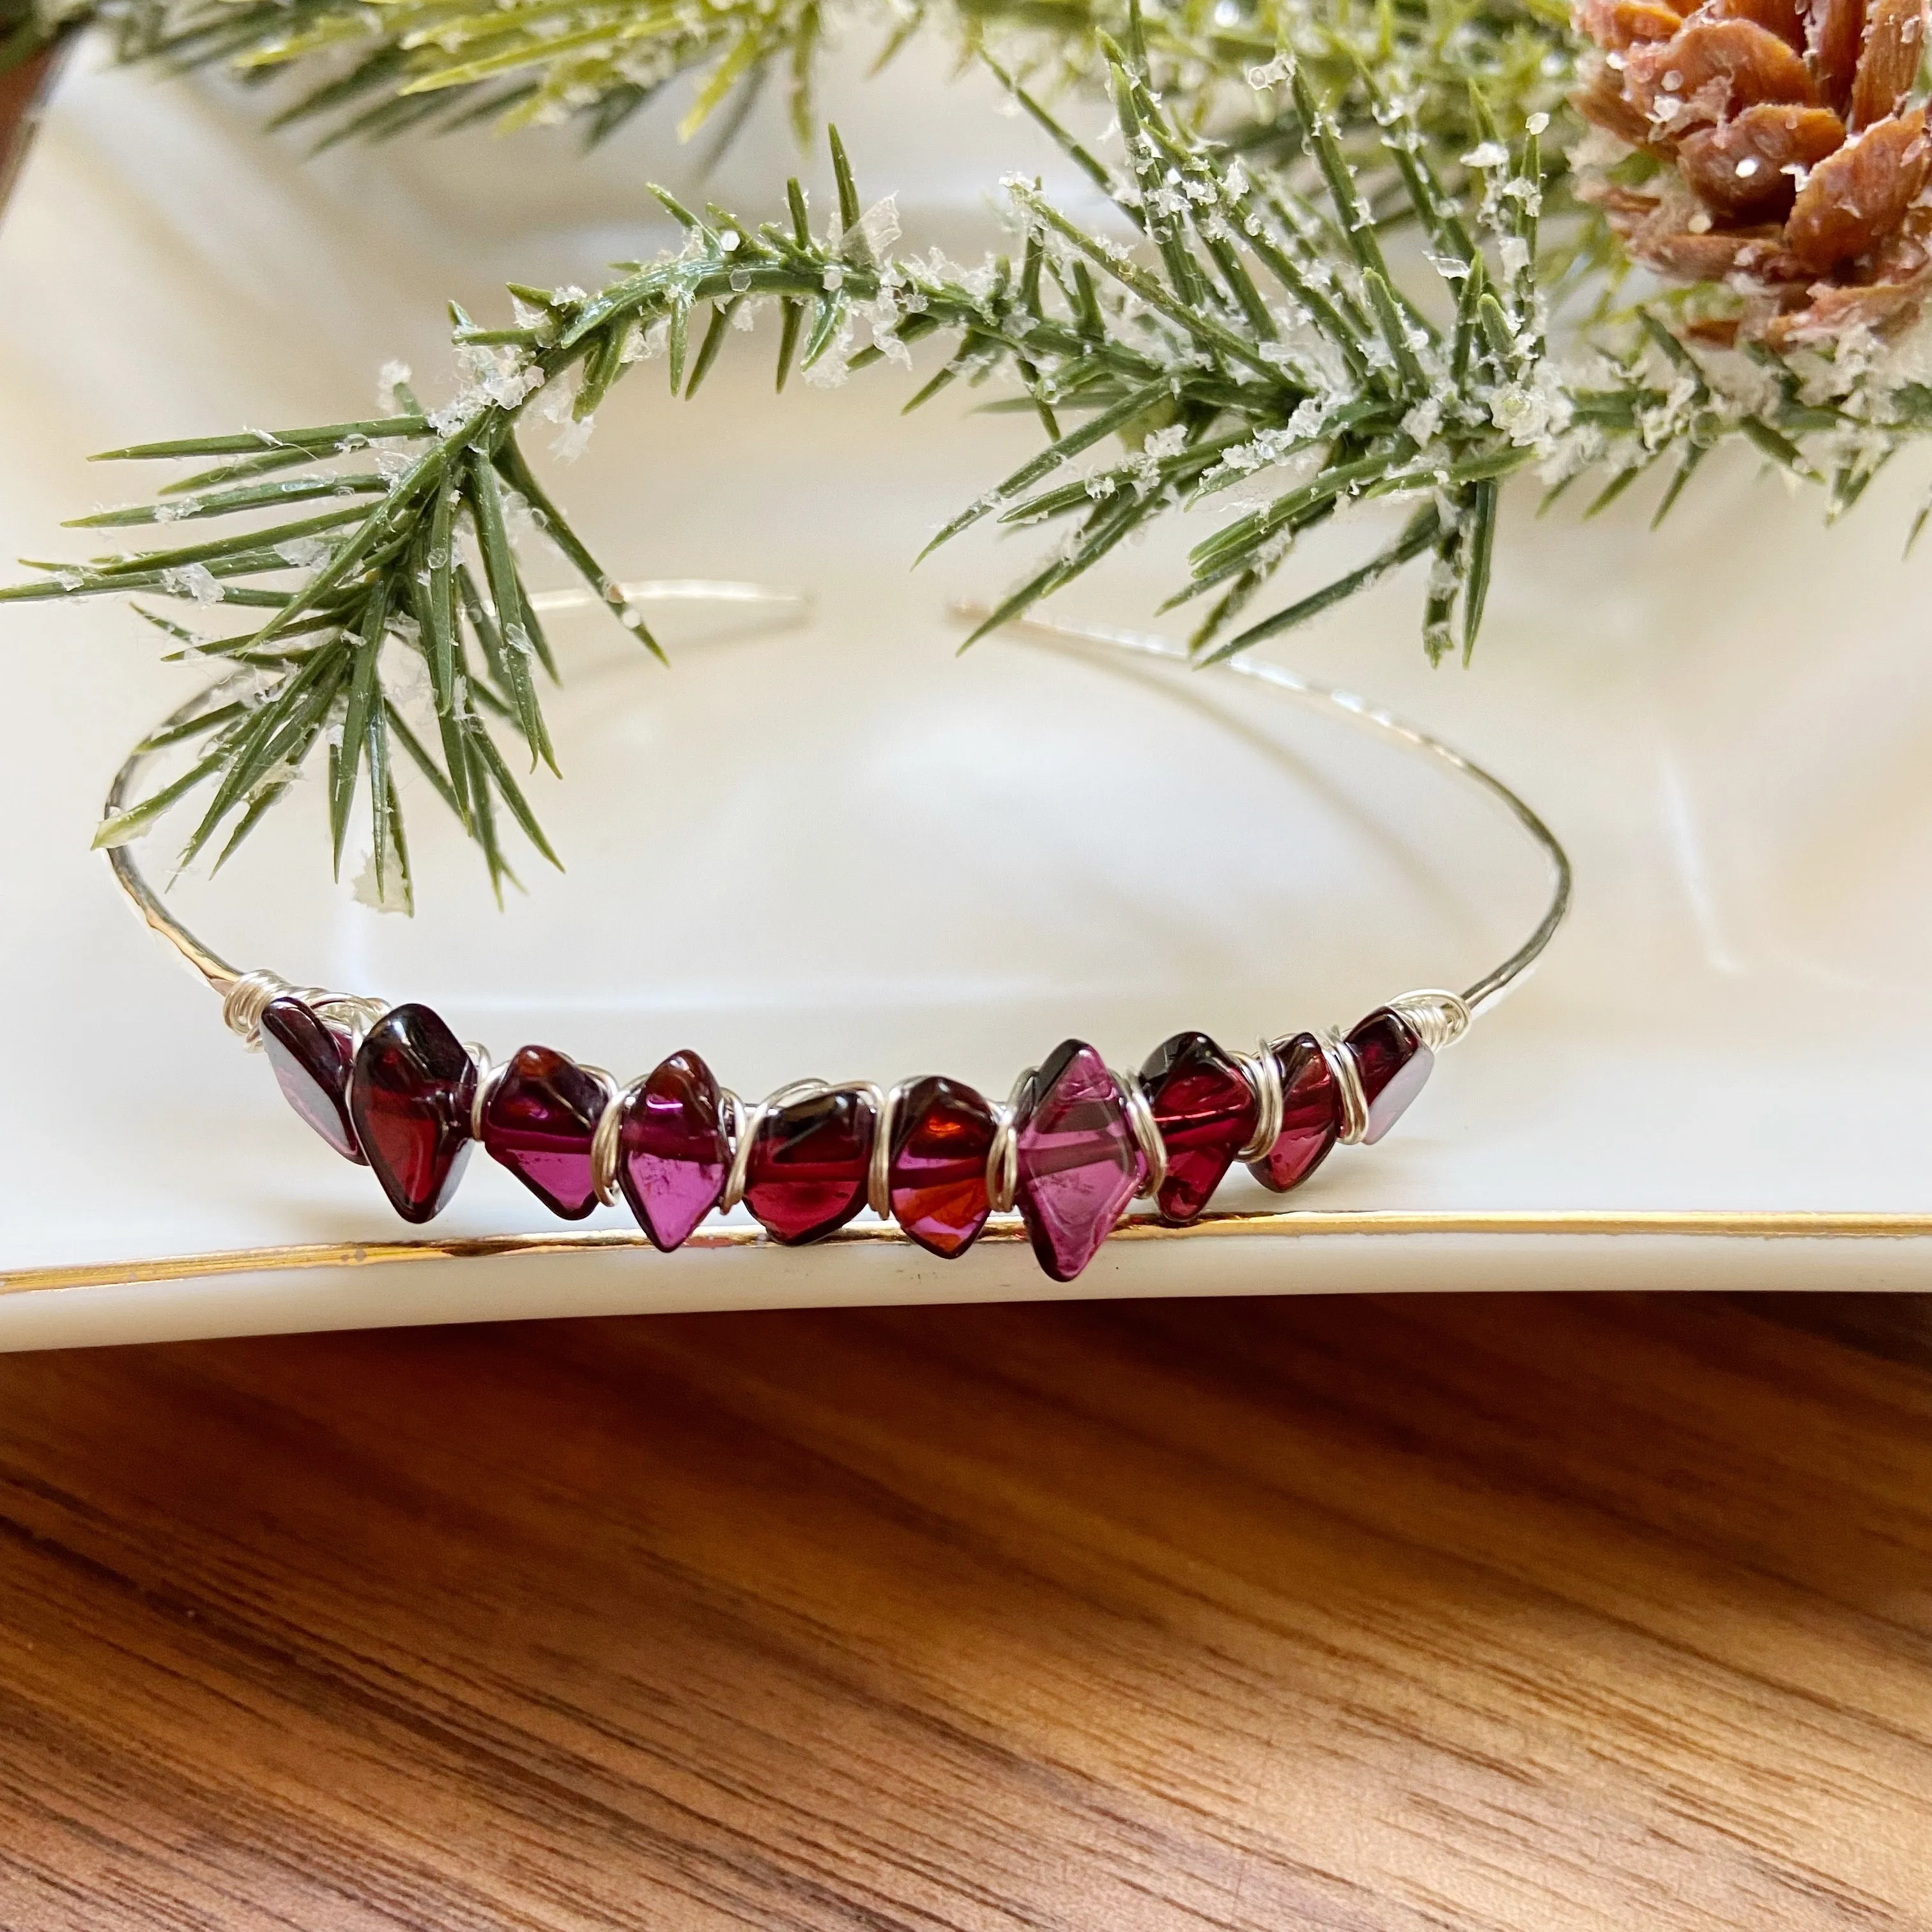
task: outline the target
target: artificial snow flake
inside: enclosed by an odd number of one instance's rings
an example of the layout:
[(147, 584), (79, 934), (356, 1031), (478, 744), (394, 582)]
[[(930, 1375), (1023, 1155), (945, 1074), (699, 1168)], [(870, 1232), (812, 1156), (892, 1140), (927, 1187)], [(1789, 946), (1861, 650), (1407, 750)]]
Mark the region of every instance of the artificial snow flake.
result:
[(224, 602), (224, 594), (221, 584), (205, 564), (196, 562), (163, 571), (160, 574), (161, 587), (170, 594), (191, 599), (198, 604), (208, 605)]
[(380, 878), (374, 850), (366, 854), (352, 883), (352, 892), (356, 903), (382, 914), (406, 914), (410, 909), (398, 855), (392, 851), (382, 869)]
[(562, 462), (574, 462), (581, 456), (588, 445), (595, 427), (595, 417), (566, 422), (549, 445), (551, 453)]

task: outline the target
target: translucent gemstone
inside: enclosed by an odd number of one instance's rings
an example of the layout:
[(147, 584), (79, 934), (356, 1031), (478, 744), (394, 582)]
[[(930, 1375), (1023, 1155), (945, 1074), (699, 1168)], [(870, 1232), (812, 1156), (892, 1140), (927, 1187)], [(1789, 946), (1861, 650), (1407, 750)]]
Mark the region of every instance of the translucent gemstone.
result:
[(1088, 1265), (1146, 1178), (1146, 1162), (1133, 1135), (1112, 1076), (1096, 1050), (1082, 1042), (1068, 1040), (1029, 1078), (1016, 1109), (1017, 1202), (1041, 1267), (1055, 1281), (1071, 1282)]
[(539, 1046), (520, 1048), (506, 1066), (482, 1111), (482, 1144), (494, 1160), (512, 1172), (556, 1214), (567, 1220), (584, 1219), (598, 1205), (591, 1167), (592, 1140), (607, 1097), (603, 1084), (564, 1054)]
[(340, 1155), (359, 1164), (363, 1160), (348, 1113), (347, 1090), (356, 1053), (352, 1039), (346, 1030), (321, 1018), (302, 1000), (286, 995), (271, 1001), (261, 1015), (261, 1043), (280, 1088), (292, 1109)]
[(854, 1092), (836, 1092), (796, 1100), (771, 1112), (760, 1122), (750, 1153), (744, 1198), (748, 1208), (779, 1242), (792, 1246), (819, 1239), (848, 1222), (866, 1204), (874, 1112), (870, 1096)]
[(1402, 1016), (1385, 1006), (1370, 1015), (1347, 1036), (1347, 1043), (1355, 1054), (1368, 1111), (1364, 1144), (1373, 1144), (1385, 1135), (1420, 1092), (1432, 1070), (1433, 1056)]
[(425, 1006), (412, 1004), (393, 1009), (370, 1029), (356, 1055), (350, 1085), (350, 1113), (359, 1145), (399, 1215), (411, 1222), (426, 1222), (442, 1210), (456, 1190), (470, 1150), (470, 1118), (477, 1076), (468, 1053), (440, 1017)]
[(928, 1076), (910, 1084), (902, 1094), (895, 1116), (888, 1172), (892, 1212), (910, 1238), (942, 1258), (956, 1258), (976, 1240), (988, 1218), (987, 1164), (997, 1126), (992, 1108), (972, 1088), (938, 1076)]
[(1141, 1069), (1142, 1085), (1166, 1148), (1168, 1171), (1155, 1198), (1162, 1217), (1176, 1223), (1191, 1220), (1203, 1211), (1239, 1150), (1254, 1134), (1258, 1108), (1254, 1092), (1238, 1066), (1208, 1035), (1190, 1030), (1174, 1036), (1155, 1050)]
[(720, 1200), (731, 1156), (722, 1121), (719, 1088), (706, 1064), (693, 1052), (675, 1053), (662, 1061), (628, 1100), (619, 1132), (617, 1178), (638, 1223), (656, 1247), (668, 1252), (682, 1244)]
[(1279, 1136), (1263, 1158), (1250, 1164), (1250, 1174), (1274, 1192), (1287, 1192), (1308, 1178), (1336, 1144), (1342, 1123), (1340, 1096), (1335, 1079), (1314, 1036), (1305, 1033), (1297, 1036), (1276, 1054), (1283, 1090), (1282, 1124)]

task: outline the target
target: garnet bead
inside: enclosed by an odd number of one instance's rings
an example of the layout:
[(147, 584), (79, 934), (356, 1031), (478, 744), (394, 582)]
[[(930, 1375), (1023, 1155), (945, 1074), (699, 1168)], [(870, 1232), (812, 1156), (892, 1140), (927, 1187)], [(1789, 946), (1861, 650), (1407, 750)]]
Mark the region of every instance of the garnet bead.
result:
[(260, 1042), (283, 1094), (295, 1112), (340, 1155), (358, 1164), (364, 1162), (348, 1113), (347, 1090), (356, 1049), (347, 1031), (323, 1019), (302, 1000), (286, 994), (270, 1002), (261, 1014)]
[(1405, 1018), (1391, 1008), (1384, 1007), (1367, 1016), (1347, 1036), (1346, 1044), (1355, 1055), (1367, 1111), (1363, 1143), (1372, 1144), (1384, 1137), (1420, 1093), (1432, 1072), (1434, 1056)]
[(687, 1050), (668, 1057), (628, 1097), (618, 1132), (618, 1177), (620, 1186), (640, 1226), (656, 1248), (670, 1252), (683, 1243), (722, 1198), (731, 1156), (722, 1124), (720, 1090), (707, 1065), (698, 1055)]
[(1262, 1158), (1250, 1164), (1250, 1174), (1273, 1192), (1287, 1192), (1309, 1178), (1336, 1143), (1342, 1125), (1341, 1098), (1336, 1079), (1315, 1036), (1304, 1032), (1276, 1052), (1283, 1096), (1281, 1130), (1275, 1142)]
[(848, 1222), (866, 1203), (874, 1108), (868, 1094), (842, 1090), (803, 1097), (771, 1110), (760, 1121), (749, 1154), (744, 1197), (746, 1207), (779, 1243), (794, 1246), (819, 1239)]
[(916, 1243), (943, 1258), (955, 1258), (971, 1245), (983, 1229), (990, 1210), (986, 1168), (998, 1124), (990, 1104), (972, 1088), (938, 1076), (928, 1076), (910, 1083), (902, 1092), (895, 1112), (888, 1171), (891, 1210), (902, 1228)]
[(482, 1109), (482, 1142), (487, 1151), (562, 1219), (582, 1220), (598, 1204), (592, 1175), (591, 1143), (608, 1095), (602, 1082), (564, 1054), (541, 1046), (526, 1046), (513, 1055), (495, 1084)]
[(1052, 1280), (1070, 1282), (1086, 1268), (1146, 1178), (1146, 1162), (1134, 1137), (1112, 1076), (1094, 1048), (1084, 1042), (1068, 1040), (1028, 1078), (1016, 1115), (1016, 1200), (1041, 1267)]
[(425, 1222), (440, 1211), (453, 1195), (469, 1155), (476, 1072), (466, 1051), (440, 1017), (425, 1006), (412, 1004), (393, 1009), (371, 1028), (356, 1055), (350, 1085), (350, 1113), (359, 1145), (398, 1214), (411, 1222)]
[(1210, 1037), (1190, 1030), (1172, 1036), (1151, 1054), (1141, 1070), (1141, 1084), (1166, 1150), (1168, 1169), (1155, 1198), (1162, 1217), (1174, 1223), (1192, 1220), (1203, 1211), (1238, 1153), (1254, 1135), (1258, 1110), (1257, 1097), (1240, 1070)]

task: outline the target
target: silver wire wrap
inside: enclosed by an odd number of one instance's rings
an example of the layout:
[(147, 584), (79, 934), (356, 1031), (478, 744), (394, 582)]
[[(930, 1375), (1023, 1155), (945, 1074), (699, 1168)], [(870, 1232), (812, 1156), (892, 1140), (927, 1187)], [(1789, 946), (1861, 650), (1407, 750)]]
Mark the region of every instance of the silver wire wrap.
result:
[(238, 976), (228, 987), (223, 1000), (222, 1017), (224, 1024), (250, 1050), (259, 1050), (260, 1019), (268, 1005), (278, 998), (293, 994), (296, 989), (275, 974), (259, 969)]
[(347, 1026), (357, 1043), (388, 1009), (383, 1003), (361, 996), (334, 993), (322, 988), (295, 986), (266, 970), (257, 969), (238, 976), (224, 993), (222, 1021), (250, 1052), (261, 1050), (260, 1022), (268, 1006), (278, 998), (290, 996), (301, 1000), (320, 1016), (330, 1017)]
[(470, 1113), (471, 1139), (480, 1144), (483, 1138), (483, 1121), (488, 1104), (508, 1070), (508, 1062), (491, 1064), (486, 1049), (476, 1042), (464, 1044), (478, 1071)]
[(1351, 1145), (1361, 1143), (1367, 1127), (1367, 1102), (1356, 1057), (1339, 1029), (1330, 1028), (1315, 1037), (1338, 1090), (1342, 1119), (1336, 1138), (1341, 1144)]
[(1238, 1153), (1235, 1159), (1245, 1162), (1264, 1158), (1281, 1134), (1285, 1100), (1276, 1052), (1279, 1043), (1263, 1039), (1254, 1054), (1237, 1056), (1237, 1064), (1255, 1094), (1257, 1102), (1256, 1126), (1249, 1141)]
[(868, 1206), (882, 1221), (892, 1219), (890, 1173), (892, 1136), (896, 1115), (905, 1090), (902, 1082), (886, 1090), (876, 1103), (874, 1126), (868, 1173)]
[(1109, 1070), (1123, 1105), (1131, 1130), (1142, 1154), (1147, 1171), (1142, 1185), (1136, 1191), (1136, 1198), (1148, 1198), (1156, 1196), (1168, 1175), (1168, 1158), (1165, 1144), (1137, 1076)]
[(1017, 1154), (1017, 1114), (1020, 1102), (1038, 1069), (1030, 1066), (1018, 1076), (1004, 1104), (994, 1107), (996, 1127), (987, 1159), (986, 1182), (990, 1211), (1003, 1214), (1011, 1211), (1016, 1201), (1018, 1182)]
[(1473, 1018), (1469, 1006), (1459, 995), (1444, 990), (1431, 988), (1406, 993), (1387, 1004), (1407, 1021), (1424, 1046), (1434, 1053), (1455, 1043), (1467, 1032)]
[(620, 1196), (616, 1172), (618, 1139), (624, 1115), (632, 1099), (643, 1087), (650, 1076), (645, 1074), (620, 1090), (612, 1080), (607, 1087), (607, 1099), (593, 1133), (591, 1150), (591, 1180), (598, 1202), (604, 1206), (614, 1205)]

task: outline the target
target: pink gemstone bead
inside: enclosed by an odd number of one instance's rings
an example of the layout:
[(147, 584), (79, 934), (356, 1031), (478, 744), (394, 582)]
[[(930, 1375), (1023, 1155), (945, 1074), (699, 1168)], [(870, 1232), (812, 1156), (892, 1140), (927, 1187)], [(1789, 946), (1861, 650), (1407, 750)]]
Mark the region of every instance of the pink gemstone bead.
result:
[(1250, 1164), (1250, 1174), (1271, 1191), (1287, 1192), (1307, 1179), (1336, 1144), (1342, 1125), (1340, 1092), (1315, 1036), (1304, 1033), (1297, 1036), (1276, 1054), (1284, 1091), (1282, 1130), (1264, 1156)]
[(895, 1113), (888, 1174), (892, 1211), (901, 1227), (915, 1242), (944, 1258), (952, 1258), (965, 1252), (982, 1231), (989, 1213), (986, 1167), (997, 1126), (990, 1105), (973, 1088), (938, 1076), (929, 1076), (911, 1083), (903, 1092)]
[(541, 1046), (526, 1046), (511, 1058), (482, 1108), (482, 1139), (486, 1150), (562, 1219), (582, 1220), (598, 1204), (591, 1172), (592, 1140), (607, 1097), (602, 1083), (564, 1054)]
[(294, 1111), (338, 1153), (359, 1165), (363, 1160), (348, 1113), (347, 1090), (355, 1056), (355, 1046), (347, 1030), (324, 1020), (300, 999), (286, 995), (271, 1001), (261, 1014), (260, 1042), (282, 1093)]
[(1096, 1050), (1082, 1042), (1066, 1040), (1028, 1081), (1016, 1109), (1017, 1202), (1041, 1267), (1055, 1281), (1071, 1282), (1087, 1267), (1146, 1178), (1146, 1166), (1111, 1074)]
[(1355, 1055), (1368, 1110), (1364, 1144), (1374, 1144), (1385, 1135), (1421, 1091), (1432, 1068), (1434, 1056), (1402, 1015), (1385, 1006), (1370, 1015), (1347, 1036), (1347, 1043)]
[(1258, 1102), (1242, 1071), (1210, 1038), (1199, 1032), (1185, 1032), (1171, 1037), (1150, 1055), (1141, 1070), (1142, 1084), (1166, 1151), (1168, 1169), (1155, 1198), (1163, 1218), (1177, 1223), (1193, 1220), (1204, 1210), (1236, 1155), (1255, 1133)]
[(396, 1210), (404, 1220), (420, 1224), (434, 1217), (453, 1196), (471, 1149), (470, 1118), (477, 1076), (468, 1053), (440, 1017), (425, 1006), (412, 1004), (393, 1009), (373, 1027), (358, 1052), (350, 1084), (350, 1113), (360, 1147)]
[(681, 1246), (720, 1200), (731, 1157), (722, 1123), (720, 1090), (706, 1062), (688, 1050), (672, 1054), (662, 1061), (629, 1100), (619, 1130), (618, 1158), (619, 1183), (640, 1226), (655, 1246), (667, 1253)]
[(875, 1110), (868, 1096), (845, 1090), (801, 1099), (776, 1109), (760, 1121), (749, 1156), (744, 1198), (748, 1208), (779, 1243), (795, 1246), (824, 1238), (853, 1218), (866, 1205)]

